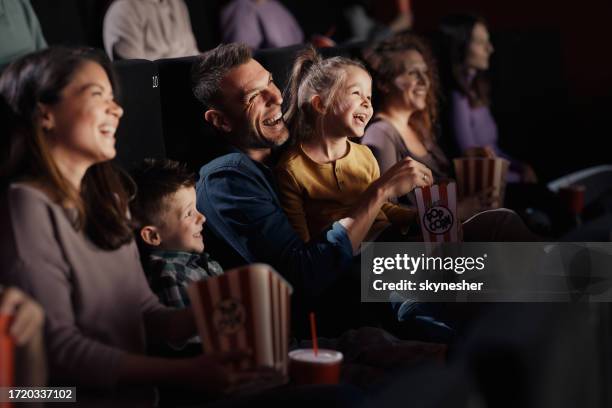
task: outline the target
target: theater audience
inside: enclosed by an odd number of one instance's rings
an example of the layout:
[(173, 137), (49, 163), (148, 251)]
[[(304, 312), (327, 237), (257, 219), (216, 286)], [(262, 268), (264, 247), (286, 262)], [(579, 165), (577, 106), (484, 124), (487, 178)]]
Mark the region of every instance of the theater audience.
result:
[(505, 153), (498, 145), (498, 128), (490, 109), (489, 81), (486, 76), (489, 66), (490, 57), (494, 50), (486, 24), (482, 19), (468, 15), (451, 15), (444, 19), (439, 28), (439, 53), (441, 76), (447, 97), (446, 117), (443, 123), (448, 123), (446, 131), (456, 146), (459, 154), (470, 154), (471, 148), (485, 148), (486, 155), (503, 157), (510, 161), (510, 168), (507, 178), (508, 182), (536, 182), (537, 178), (531, 166)]
[(104, 18), (103, 29), (103, 38), (105, 50), (111, 59), (144, 59), (153, 60), (189, 56), (198, 54), (198, 49), (192, 29), (188, 10), (183, 0), (115, 0), (108, 9)]
[(44, 37), (37, 17), (30, 3), (30, 0), (4, 0), (0, 2), (0, 71), (12, 61), (25, 54), (46, 48), (47, 44)]
[(337, 33), (340, 37), (340, 41), (344, 40), (353, 42), (362, 41), (379, 41), (391, 36), (396, 33), (402, 32), (412, 28), (414, 19), (410, 0), (394, 0), (376, 1), (363, 0), (359, 1), (353, 1), (348, 5), (342, 9), (339, 21)]
[[(371, 97), (371, 77), (360, 62), (341, 57), (323, 59), (311, 48), (299, 54), (294, 65), (289, 87), (291, 98), (285, 119), (295, 144), (283, 154), (276, 168), (281, 203), (291, 225), (305, 243), (326, 229), (334, 220), (344, 218), (358, 202), (371, 183), (379, 178), (380, 172), (375, 158), (367, 147), (351, 142), (348, 138), (361, 138), (373, 113)], [(364, 239), (371, 242), (392, 224), (399, 229), (407, 229), (410, 224), (416, 223), (416, 211), (386, 201), (381, 207)], [(407, 176), (413, 187), (429, 185), (433, 179), (429, 170), (418, 162), (413, 162), (415, 171)]]
[[(402, 159), (410, 157), (422, 163), (431, 169), (436, 182), (452, 177), (452, 165), (438, 144), (435, 132), (435, 123), (437, 119), (437, 76), (431, 52), (420, 38), (412, 34), (401, 34), (390, 38), (367, 51), (365, 57), (372, 71), (377, 90), (379, 108), (373, 122), (366, 130), (362, 143), (370, 148), (383, 172)], [(459, 218), (465, 220), (479, 212), (493, 207), (498, 199), (492, 195), (490, 191), (484, 191), (479, 194), (463, 198), (458, 203)], [(417, 205), (412, 196), (400, 197), (400, 202), (410, 205)]]
[(20, 290), (14, 287), (3, 288), (0, 284), (0, 316), (10, 317), (10, 325), (2, 328), (7, 331), (0, 334), (0, 336), (8, 335), (13, 339), (15, 346), (15, 374), (14, 383), (18, 386), (46, 386), (46, 360), (43, 335), (44, 312), (41, 306)]
[(109, 162), (115, 155), (115, 132), (124, 110), (114, 101), (114, 81), (108, 60), (88, 49), (52, 48), (23, 57), (11, 64), (0, 78), (0, 94), (6, 99), (19, 126), (7, 133), (10, 154), (2, 169), (3, 193), (0, 202), (1, 243), (0, 262), (3, 266), (0, 275), (2, 281), (21, 288), (41, 304), (46, 313), (45, 336), (51, 383), (106, 390), (129, 386), (129, 393), (141, 391), (147, 394), (152, 384), (163, 384), (208, 391), (214, 394), (265, 373), (239, 372), (229, 373), (224, 363), (241, 359), (246, 355), (238, 351), (178, 360), (149, 357), (144, 354), (146, 342), (181, 341), (195, 335), (195, 324), (190, 309), (178, 310), (162, 306), (148, 287), (140, 264), (127, 213), (128, 190)]
[(222, 37), (222, 42), (227, 43), (237, 42), (246, 44), (252, 49), (280, 47), (303, 43), (304, 35), (298, 23), (289, 11), (278, 0), (232, 0), (221, 9), (220, 26)]

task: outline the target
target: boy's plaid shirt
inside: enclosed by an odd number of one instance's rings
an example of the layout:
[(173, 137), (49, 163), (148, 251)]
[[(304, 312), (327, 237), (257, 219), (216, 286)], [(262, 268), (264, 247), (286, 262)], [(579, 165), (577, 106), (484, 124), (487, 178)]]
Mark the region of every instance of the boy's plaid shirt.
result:
[(190, 305), (190, 303), (186, 289), (191, 282), (196, 281), (210, 277), (221, 275), (223, 271), (222, 267), (215, 261), (210, 259), (209, 255), (206, 253), (199, 254), (181, 251), (170, 251), (154, 250), (149, 255), (146, 273), (149, 284), (153, 291), (159, 298), (162, 304), (172, 307), (183, 308)]

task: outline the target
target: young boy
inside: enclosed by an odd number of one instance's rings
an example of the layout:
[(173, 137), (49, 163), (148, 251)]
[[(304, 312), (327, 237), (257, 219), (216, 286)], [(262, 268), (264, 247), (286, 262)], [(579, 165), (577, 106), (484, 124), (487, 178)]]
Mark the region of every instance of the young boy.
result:
[(136, 223), (136, 235), (141, 244), (143, 263), (150, 286), (164, 305), (182, 308), (190, 304), (186, 289), (191, 282), (222, 274), (223, 270), (218, 263), (210, 259), (208, 254), (204, 252), (202, 229), (206, 219), (196, 208), (195, 175), (178, 162), (169, 160), (145, 159), (139, 167), (131, 173), (137, 187), (136, 197), (130, 204), (131, 214)]

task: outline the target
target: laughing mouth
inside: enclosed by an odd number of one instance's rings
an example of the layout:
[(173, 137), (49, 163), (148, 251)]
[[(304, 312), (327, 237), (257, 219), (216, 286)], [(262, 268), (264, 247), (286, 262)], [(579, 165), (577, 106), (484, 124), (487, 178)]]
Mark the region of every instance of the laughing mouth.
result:
[(279, 112), (277, 114), (270, 118), (266, 119), (262, 122), (264, 124), (263, 125), (272, 127), (277, 125), (282, 122), (283, 119), (282, 114), (283, 113)]
[(114, 135), (116, 131), (116, 127), (112, 125), (103, 125), (99, 127), (100, 132), (104, 134), (106, 136), (114, 136)]
[(354, 114), (353, 117), (358, 120), (361, 124), (365, 125), (366, 124), (368, 119), (368, 115), (364, 114)]

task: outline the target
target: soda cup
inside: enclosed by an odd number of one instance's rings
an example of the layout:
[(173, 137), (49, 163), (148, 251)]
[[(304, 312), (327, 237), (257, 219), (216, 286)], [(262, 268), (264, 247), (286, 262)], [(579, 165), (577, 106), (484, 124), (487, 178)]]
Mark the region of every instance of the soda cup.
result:
[(299, 349), (289, 352), (290, 374), (292, 380), (296, 385), (319, 384), (338, 384), (340, 378), (341, 364), (343, 360), (343, 356), (341, 352), (327, 349), (319, 349), (316, 356), (313, 349)]

